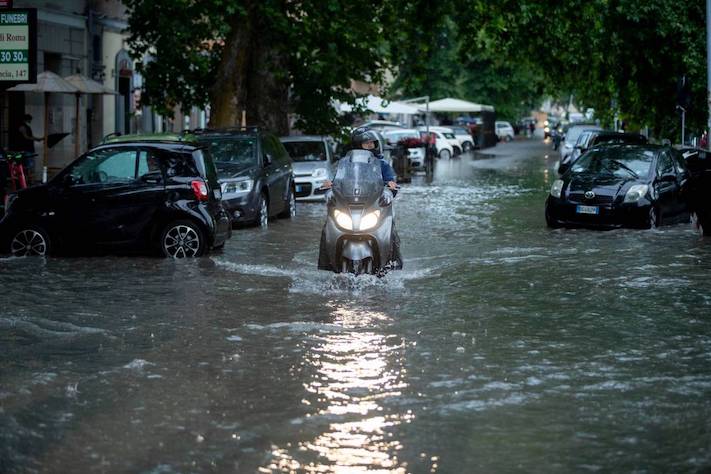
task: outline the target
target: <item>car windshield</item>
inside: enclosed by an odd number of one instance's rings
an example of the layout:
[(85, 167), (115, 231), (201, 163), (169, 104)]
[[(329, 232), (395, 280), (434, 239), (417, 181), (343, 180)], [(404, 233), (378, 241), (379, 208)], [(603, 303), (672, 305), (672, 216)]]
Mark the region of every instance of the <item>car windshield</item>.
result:
[(229, 167), (231, 171), (235, 171), (252, 167), (257, 166), (256, 137), (207, 137), (199, 141), (208, 145), (210, 153), (217, 167), (222, 168)]
[(613, 174), (619, 177), (642, 177), (648, 175), (655, 156), (654, 151), (630, 147), (625, 149), (616, 148), (592, 150), (582, 156), (577, 160), (572, 168), (572, 173)]
[(304, 141), (302, 142), (283, 142), (283, 144), (291, 158), (295, 162), (303, 162), (324, 161), (327, 159), (326, 148), (323, 142), (317, 141)]
[[(569, 128), (566, 134), (566, 142), (575, 144), (582, 133), (590, 128), (588, 127), (579, 127), (575, 126)], [(590, 127), (593, 129), (596, 127)]]
[(459, 127), (452, 127), (452, 129), (455, 135), (469, 135), (469, 133), (467, 129)]

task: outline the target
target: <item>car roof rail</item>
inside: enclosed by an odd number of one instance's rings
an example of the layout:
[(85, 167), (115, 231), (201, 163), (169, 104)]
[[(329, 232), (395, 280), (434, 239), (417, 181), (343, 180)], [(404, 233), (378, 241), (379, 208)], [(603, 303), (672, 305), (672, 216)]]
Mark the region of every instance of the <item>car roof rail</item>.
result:
[(121, 132), (113, 132), (108, 134), (103, 137), (101, 142), (102, 144), (105, 143), (112, 138), (123, 136)]
[(229, 127), (214, 127), (198, 128), (191, 130), (185, 130), (180, 133), (188, 133), (197, 135), (207, 133), (220, 133), (239, 132), (258, 133), (262, 131), (262, 127), (258, 126), (231, 126)]

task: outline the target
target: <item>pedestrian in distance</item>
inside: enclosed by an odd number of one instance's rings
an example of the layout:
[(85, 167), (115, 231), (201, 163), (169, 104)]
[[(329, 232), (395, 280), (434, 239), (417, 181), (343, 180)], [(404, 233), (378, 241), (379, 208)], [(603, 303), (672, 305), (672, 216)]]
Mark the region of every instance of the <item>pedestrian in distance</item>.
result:
[[(29, 155), (35, 155), (35, 146), (34, 142), (38, 141), (40, 142), (44, 141), (44, 137), (35, 137), (31, 128), (31, 124), (33, 117), (29, 114), (25, 114), (23, 117), (23, 123), (18, 128), (17, 151), (22, 151)], [(23, 165), (27, 176), (28, 183), (33, 182), (34, 171), (35, 165), (34, 156), (28, 156), (24, 161)]]

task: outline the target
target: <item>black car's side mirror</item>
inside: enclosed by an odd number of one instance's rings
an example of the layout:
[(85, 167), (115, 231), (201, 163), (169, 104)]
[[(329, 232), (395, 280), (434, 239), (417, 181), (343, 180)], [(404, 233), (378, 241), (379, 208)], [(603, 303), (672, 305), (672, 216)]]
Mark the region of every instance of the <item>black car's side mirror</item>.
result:
[(161, 172), (150, 172), (152, 173), (147, 173), (143, 175), (139, 178), (141, 182), (149, 184), (157, 184), (161, 182), (162, 182), (162, 177), (160, 173)]
[(265, 153), (264, 156), (264, 166), (267, 167), (271, 166), (273, 162), (272, 156), (268, 153)]
[(74, 177), (70, 174), (66, 174), (62, 179), (61, 182), (64, 187), (70, 187), (76, 183), (76, 181)]

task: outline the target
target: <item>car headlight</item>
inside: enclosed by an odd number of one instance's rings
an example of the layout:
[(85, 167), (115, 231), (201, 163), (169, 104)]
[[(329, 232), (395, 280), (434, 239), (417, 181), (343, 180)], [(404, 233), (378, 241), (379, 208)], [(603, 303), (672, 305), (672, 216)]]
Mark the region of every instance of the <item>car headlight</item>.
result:
[(633, 203), (637, 202), (644, 197), (647, 193), (649, 189), (648, 185), (634, 185), (629, 188), (626, 194), (624, 199), (624, 203)]
[(320, 178), (328, 176), (327, 175), (327, 170), (324, 168), (317, 168), (312, 172), (312, 176), (316, 178)]
[(380, 213), (379, 209), (365, 215), (361, 218), (360, 225), (360, 231), (371, 229), (377, 225), (379, 219)]
[(245, 194), (251, 191), (253, 186), (253, 180), (245, 179), (243, 180), (223, 182), (221, 185), (222, 195), (232, 194)]
[(336, 209), (334, 212), (334, 216), (339, 227), (340, 227), (346, 230), (353, 230), (353, 225), (352, 218), (346, 213), (340, 211)]
[(553, 197), (557, 198), (561, 198), (562, 190), (564, 185), (564, 181), (559, 179), (554, 181), (551, 187), (550, 193)]

